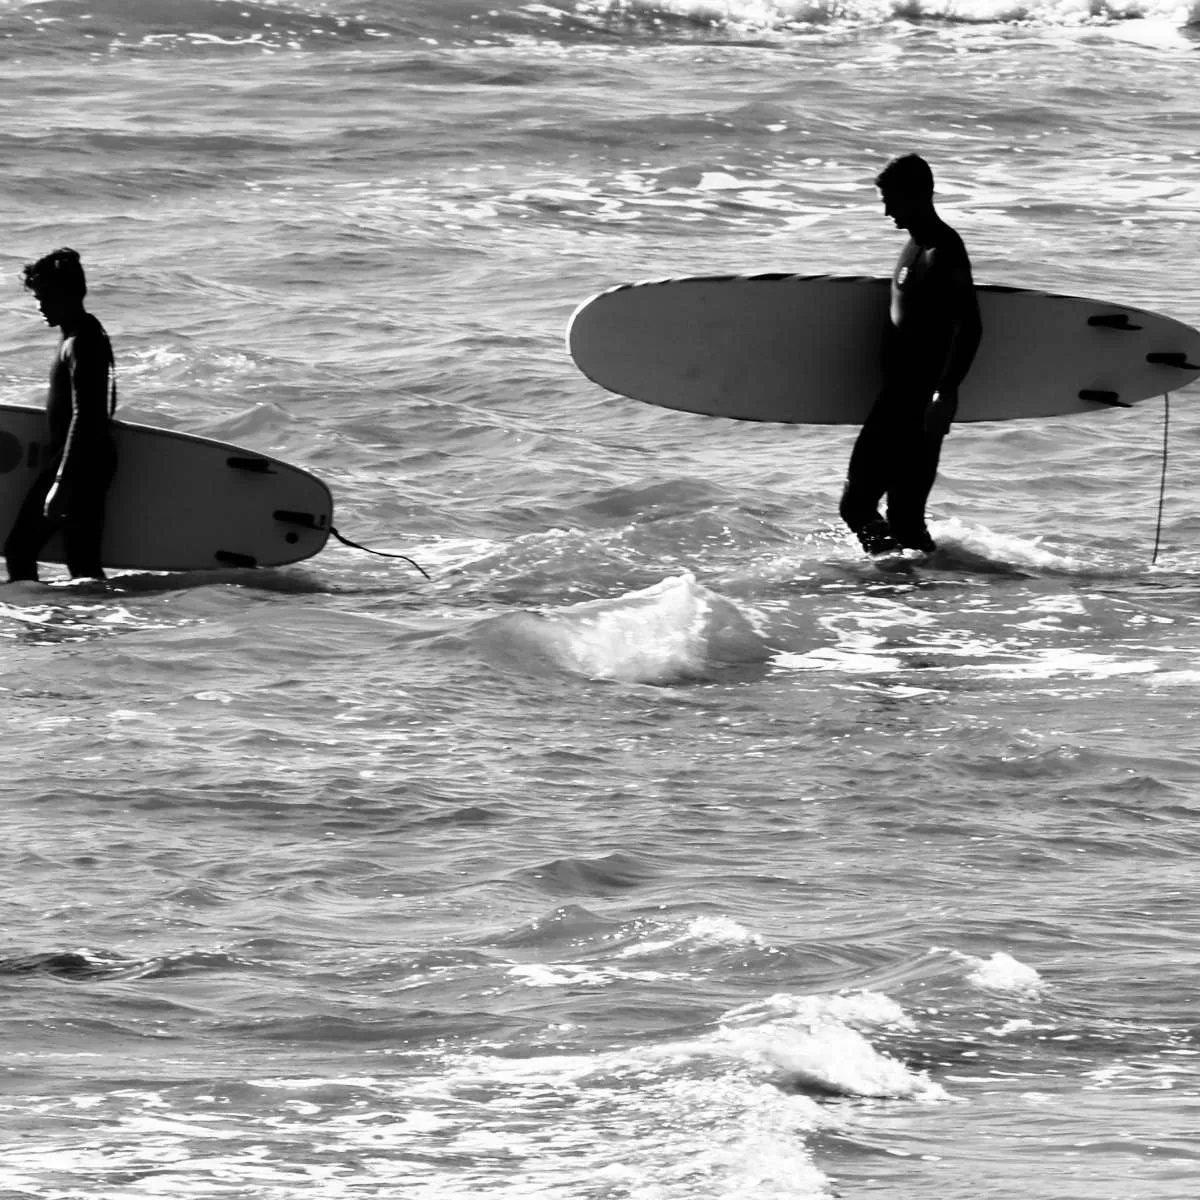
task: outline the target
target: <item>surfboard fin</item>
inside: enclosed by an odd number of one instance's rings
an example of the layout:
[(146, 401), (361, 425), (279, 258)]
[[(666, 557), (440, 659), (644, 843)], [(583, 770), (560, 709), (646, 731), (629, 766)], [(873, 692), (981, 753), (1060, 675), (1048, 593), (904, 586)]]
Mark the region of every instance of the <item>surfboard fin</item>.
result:
[(1117, 392), (1084, 389), (1079, 391), (1078, 395), (1080, 399), (1113, 407), (1132, 407), (1129, 403), (1122, 401)]
[(274, 473), (270, 461), (264, 458), (231, 456), (225, 460), (228, 466), (235, 469), (264, 474)]
[(1146, 355), (1146, 362), (1153, 364), (1164, 365), (1187, 370), (1200, 370), (1200, 367), (1187, 361), (1187, 356), (1185, 352), (1154, 352)]
[(325, 528), (325, 519), (322, 515), (319, 521), (315, 514), (307, 512), (291, 510), (274, 510), (272, 514), (273, 519), (285, 523), (297, 525), (308, 529), (319, 530)]
[(257, 560), (253, 556), (226, 551), (218, 551), (213, 555), (217, 561), (227, 566), (252, 568), (257, 566)]
[(1130, 323), (1127, 313), (1117, 313), (1113, 314), (1099, 314), (1088, 317), (1088, 326), (1112, 329), (1118, 331), (1139, 331), (1143, 327)]

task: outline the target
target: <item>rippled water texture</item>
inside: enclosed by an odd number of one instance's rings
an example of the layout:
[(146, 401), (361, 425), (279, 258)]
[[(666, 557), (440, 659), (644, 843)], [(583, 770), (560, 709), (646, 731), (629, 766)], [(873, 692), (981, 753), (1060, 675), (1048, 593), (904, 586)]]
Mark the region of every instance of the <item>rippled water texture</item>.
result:
[(2, 738), (0, 1194), (5, 1199), (477, 1197), (679, 1200), (863, 1197), (1177, 1200), (1195, 1191), (1200, 1082), (1195, 1011), (1200, 541), (1196, 387), (1172, 396), (1160, 527), (1163, 402), (1085, 417), (962, 427), (948, 441), (930, 513), (940, 552), (913, 574), (881, 574), (846, 539), (835, 509), (853, 429), (743, 425), (659, 410), (601, 392), (572, 366), (562, 334), (577, 304), (629, 279), (748, 271), (886, 275), (900, 247), (870, 182), (891, 153), (919, 148), (935, 166), (940, 210), (966, 238), (980, 281), (1120, 300), (1200, 325), (1197, 10), (1187, 3), (721, 0), (272, 4), (53, 0), (0, 4), (1, 403), (39, 404), (54, 341), (19, 283), (20, 264), (62, 243), (84, 254), (94, 309), (114, 336), (124, 416), (280, 455), (329, 483), (341, 532), (372, 549), (412, 556), (429, 574), (334, 543), (315, 559), (283, 570), (118, 575), (106, 589), (54, 582), (0, 588)]

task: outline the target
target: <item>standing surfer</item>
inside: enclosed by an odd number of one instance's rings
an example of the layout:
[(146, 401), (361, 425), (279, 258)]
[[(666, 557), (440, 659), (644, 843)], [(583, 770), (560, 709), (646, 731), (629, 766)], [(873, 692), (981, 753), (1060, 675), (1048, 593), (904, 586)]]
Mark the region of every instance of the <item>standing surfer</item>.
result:
[(9, 580), (38, 580), (37, 556), (55, 530), (62, 529), (66, 562), (72, 578), (103, 578), (100, 553), (107, 493), (117, 466), (110, 421), (116, 401), (112, 348), (102, 324), (83, 307), (87, 289), (79, 253), (63, 247), (24, 267), (24, 286), (32, 292), (48, 325), (61, 329), (61, 339), (51, 369), (46, 408), (47, 442), (41, 460), (42, 470), (27, 495), (4, 545)]
[[(883, 385), (853, 447), (839, 513), (870, 555), (890, 555), (907, 548), (930, 554), (936, 548), (925, 523), (925, 505), (936, 477), (942, 441), (956, 415), (959, 386), (974, 360), (982, 329), (969, 258), (961, 237), (937, 215), (933, 202), (934, 181), (931, 169), (922, 157), (911, 153), (891, 160), (875, 180), (887, 216), (911, 235), (897, 262), (891, 281), (890, 313), (881, 348)], [(887, 517), (881, 517), (878, 505), (887, 496)]]

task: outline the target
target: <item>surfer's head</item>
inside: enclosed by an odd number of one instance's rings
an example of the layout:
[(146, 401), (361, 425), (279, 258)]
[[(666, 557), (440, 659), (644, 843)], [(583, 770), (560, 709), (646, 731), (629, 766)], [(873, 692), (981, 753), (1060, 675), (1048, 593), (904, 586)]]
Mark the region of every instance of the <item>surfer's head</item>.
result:
[(69, 248), (60, 248), (25, 266), (23, 270), (24, 286), (33, 293), (48, 324), (59, 325), (67, 312), (80, 308), (88, 289), (79, 253)]
[(880, 192), (886, 215), (892, 218), (898, 228), (909, 229), (914, 221), (928, 212), (932, 206), (934, 183), (932, 170), (922, 157), (913, 152), (891, 159), (876, 178), (875, 183)]

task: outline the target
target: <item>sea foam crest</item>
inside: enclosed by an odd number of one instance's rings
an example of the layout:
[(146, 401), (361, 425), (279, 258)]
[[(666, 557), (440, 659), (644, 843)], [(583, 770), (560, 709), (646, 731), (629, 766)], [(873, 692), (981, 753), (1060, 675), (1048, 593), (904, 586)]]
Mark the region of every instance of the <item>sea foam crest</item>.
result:
[(927, 953), (927, 957), (938, 958), (959, 968), (966, 968), (962, 978), (973, 987), (990, 992), (1033, 997), (1047, 985), (1037, 970), (1003, 951), (997, 951), (986, 957), (974, 955), (943, 946), (933, 946)]
[(944, 1099), (947, 1093), (923, 1072), (913, 1070), (903, 1062), (876, 1048), (862, 1030), (895, 1026), (911, 1028), (911, 1023), (897, 1004), (881, 994), (867, 992), (848, 995), (824, 996), (776, 996), (754, 1005), (742, 1007), (726, 1015), (716, 1042), (719, 1047), (768, 1072), (777, 1085), (799, 1091), (830, 1095), (882, 1098)]
[(1200, 4), (1175, 0), (579, 0), (576, 13), (617, 16), (648, 21), (674, 19), (700, 25), (722, 26), (736, 29), (783, 30), (793, 26), (819, 24), (879, 24), (898, 19), (926, 19), (968, 24), (995, 24), (1025, 22), (1070, 26), (1142, 19), (1166, 22), (1179, 26), (1200, 22)]
[(911, 1030), (916, 1027), (899, 1004), (884, 994), (872, 990), (824, 995), (802, 995), (780, 993), (730, 1011), (723, 1018), (724, 1024), (751, 1024), (783, 1019), (812, 1023), (832, 1019), (858, 1029), (899, 1028)]
[(698, 916), (680, 927), (669, 930), (664, 936), (644, 941), (622, 948), (619, 952), (621, 957), (637, 957), (664, 952), (681, 947), (705, 949), (744, 946), (742, 945), (764, 946), (764, 939), (730, 918), (718, 916)]
[(601, 988), (620, 981), (655, 982), (671, 978), (671, 974), (655, 971), (630, 972), (608, 965), (580, 963), (558, 963), (554, 964), (529, 963), (514, 965), (508, 969), (508, 976), (525, 987), (536, 988)]
[[(725, 1200), (827, 1200), (833, 1194), (828, 1180), (814, 1164), (806, 1135), (832, 1123), (822, 1106), (811, 1099), (746, 1078), (744, 1072), (699, 1071), (697, 1059), (714, 1058), (695, 1047), (641, 1045), (627, 1049), (571, 1055), (487, 1056), (477, 1052), (448, 1062), (441, 1076), (406, 1088), (406, 1097), (415, 1097), (442, 1123), (435, 1127), (441, 1144), (466, 1151), (463, 1135), (494, 1127), (498, 1110), (506, 1116), (497, 1150), (503, 1150), (514, 1178), (511, 1195), (540, 1196), (576, 1194), (583, 1177), (597, 1194), (634, 1195), (650, 1200), (718, 1195)], [(633, 1120), (641, 1133), (633, 1140), (603, 1136), (618, 1111)], [(491, 1098), (481, 1112), (480, 1095)]]
[(1004, 952), (996, 952), (986, 959), (962, 955), (961, 959), (972, 967), (966, 977), (967, 982), (977, 987), (991, 991), (1030, 994), (1040, 991), (1045, 983), (1036, 970)]
[(519, 633), (538, 642), (540, 650), (567, 669), (592, 678), (658, 684), (705, 677), (714, 666), (730, 663), (765, 661), (771, 653), (747, 616), (733, 602), (700, 585), (690, 573), (615, 598), (579, 604), (524, 616)]
[(946, 550), (954, 561), (977, 569), (989, 567), (1067, 573), (1073, 573), (1096, 566), (1094, 560), (1082, 560), (1044, 546), (1039, 538), (1031, 538), (1001, 533), (953, 517), (931, 523), (931, 531), (940, 546)]

